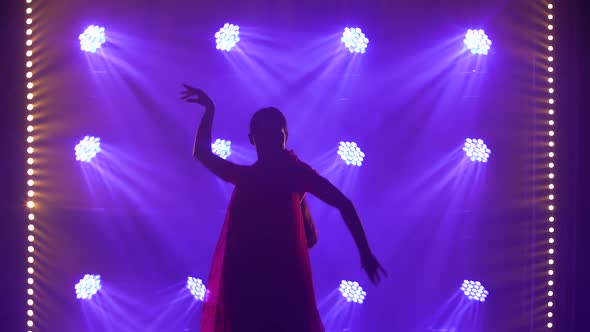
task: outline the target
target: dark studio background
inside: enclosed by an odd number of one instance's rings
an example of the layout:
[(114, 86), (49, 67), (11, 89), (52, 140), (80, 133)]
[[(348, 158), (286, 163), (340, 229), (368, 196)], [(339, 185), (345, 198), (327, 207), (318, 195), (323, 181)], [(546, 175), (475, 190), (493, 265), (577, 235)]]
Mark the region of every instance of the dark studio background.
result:
[[(590, 168), (586, 156), (588, 149), (590, 120), (584, 101), (588, 92), (584, 83), (589, 75), (584, 46), (589, 37), (582, 14), (581, 1), (559, 4), (556, 22), (559, 60), (556, 65), (558, 81), (558, 144), (558, 173), (559, 179), (558, 204), (560, 211), (558, 215), (561, 222), (558, 226), (559, 274), (557, 331), (586, 331), (588, 315), (586, 300), (590, 297), (590, 290), (586, 281), (590, 280), (590, 270), (588, 258), (590, 232), (588, 224), (588, 202), (583, 195), (588, 193), (588, 172)], [(0, 77), (2, 81), (0, 127), (2, 152), (0, 174), (0, 184), (3, 188), (0, 209), (0, 255), (1, 259), (0, 280), (0, 327), (2, 331), (22, 331), (25, 327), (25, 208), (25, 133), (24, 42), (24, 1), (5, 1), (2, 5), (2, 67)]]

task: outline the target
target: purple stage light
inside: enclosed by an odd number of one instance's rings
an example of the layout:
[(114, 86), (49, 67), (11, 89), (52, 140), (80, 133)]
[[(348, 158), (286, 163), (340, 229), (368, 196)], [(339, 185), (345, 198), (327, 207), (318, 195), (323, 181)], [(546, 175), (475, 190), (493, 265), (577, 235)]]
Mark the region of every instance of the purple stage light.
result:
[(339, 148), (337, 154), (344, 160), (347, 165), (361, 166), (364, 159), (365, 155), (357, 145), (355, 142), (340, 142)]
[(227, 140), (220, 139), (216, 139), (216, 140), (212, 145), (212, 149), (213, 153), (219, 156), (224, 159), (227, 159), (231, 154), (231, 141)]
[(463, 151), (465, 151), (466, 156), (470, 158), (473, 161), (482, 162), (486, 163), (491, 154), (491, 150), (487, 146), (482, 139), (473, 139), (467, 138), (464, 144)]
[(97, 154), (97, 153), (101, 151), (100, 146), (100, 137), (86, 136), (80, 143), (75, 146), (75, 150), (76, 160), (84, 162), (90, 162), (92, 158), (94, 158)]
[(96, 275), (86, 274), (83, 279), (80, 280), (75, 286), (76, 297), (79, 299), (89, 300), (102, 288), (101, 281), (101, 275)]
[(352, 28), (346, 27), (342, 35), (341, 40), (345, 45), (351, 53), (365, 53), (367, 47), (369, 42), (368, 38), (366, 38), (364, 34), (360, 28)]
[(204, 284), (201, 279), (196, 278), (192, 277), (188, 277), (187, 283), (187, 287), (192, 295), (194, 296), (197, 301), (199, 301), (204, 302), (208, 293), (208, 292)]
[(216, 44), (216, 48), (220, 50), (227, 51), (229, 52), (240, 40), (239, 35), (239, 26), (230, 23), (226, 23), (219, 31), (215, 33)]
[(358, 282), (355, 282), (343, 280), (342, 281), (339, 287), (339, 290), (344, 298), (346, 298), (347, 302), (353, 302), (357, 303), (362, 304), (367, 294), (359, 284)]
[(460, 289), (467, 296), (469, 300), (476, 301), (484, 302), (489, 294), (489, 293), (482, 284), (478, 281), (464, 280)]
[(466, 47), (470, 50), (472, 54), (480, 54), (487, 55), (490, 48), (492, 42), (485, 33), (482, 29), (476, 30), (478, 29), (469, 29), (465, 36), (464, 43)]
[(106, 42), (105, 29), (104, 27), (100, 27), (95, 25), (90, 25), (83, 33), (79, 35), (81, 50), (89, 52), (95, 53), (97, 49), (101, 47), (102, 44)]

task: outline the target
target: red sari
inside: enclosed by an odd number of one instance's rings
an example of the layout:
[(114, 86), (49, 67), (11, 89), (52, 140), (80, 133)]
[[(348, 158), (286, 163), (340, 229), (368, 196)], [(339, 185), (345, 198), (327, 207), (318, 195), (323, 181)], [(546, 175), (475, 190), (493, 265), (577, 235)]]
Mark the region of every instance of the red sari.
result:
[(301, 203), (304, 193), (308, 191), (310, 177), (318, 175), (310, 167), (296, 158), (293, 153), (285, 153), (283, 157), (271, 164), (263, 165), (257, 164), (239, 167), (240, 174), (233, 176), (237, 181), (214, 254), (207, 287), (209, 293), (203, 307), (201, 332), (324, 332), (316, 304)]

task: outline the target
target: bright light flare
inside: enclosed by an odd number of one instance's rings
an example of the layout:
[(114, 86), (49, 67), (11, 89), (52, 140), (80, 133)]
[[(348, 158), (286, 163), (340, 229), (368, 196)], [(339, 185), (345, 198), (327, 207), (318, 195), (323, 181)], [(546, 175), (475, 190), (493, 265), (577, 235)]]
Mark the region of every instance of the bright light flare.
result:
[(96, 275), (86, 274), (75, 286), (76, 297), (79, 299), (87, 300), (86, 299), (90, 300), (102, 287), (101, 282), (101, 275)]
[(212, 149), (213, 153), (217, 155), (223, 159), (227, 159), (231, 154), (231, 141), (227, 140), (220, 139), (216, 139), (216, 140), (212, 145)]
[(90, 25), (83, 33), (79, 35), (81, 50), (88, 52), (95, 53), (97, 49), (98, 49), (106, 42), (105, 29), (104, 27), (100, 27), (95, 25)]
[(75, 146), (75, 150), (76, 160), (84, 162), (90, 162), (97, 154), (97, 153), (101, 151), (100, 146), (100, 138), (92, 136), (86, 136), (80, 143)]
[(240, 41), (239, 34), (239, 27), (240, 26), (228, 23), (225, 24), (219, 31), (215, 33), (216, 44), (216, 48), (223, 51), (229, 51)]
[(339, 290), (344, 298), (346, 298), (347, 302), (352, 302), (362, 304), (367, 294), (359, 284), (359, 283), (355, 281), (355, 282), (343, 280), (340, 285)]
[(464, 280), (460, 289), (467, 296), (469, 300), (473, 301), (477, 301), (484, 302), (489, 294), (489, 293), (481, 283), (482, 282), (469, 280)]
[(350, 53), (365, 53), (369, 42), (369, 40), (365, 35), (360, 28), (352, 28), (346, 27), (342, 35), (341, 40), (348, 49)]
[(197, 301), (199, 301), (204, 302), (208, 293), (206, 287), (201, 279), (196, 278), (192, 277), (188, 277), (187, 284), (186, 288), (187, 287), (192, 295), (194, 296)]
[(342, 142), (341, 140), (339, 147), (338, 152), (337, 152), (347, 165), (361, 166), (364, 159), (365, 155), (357, 145), (355, 142)]
[(491, 45), (492, 45), (492, 42), (485, 33), (483, 29), (469, 29), (465, 36), (464, 43), (467, 49), (469, 49), (473, 55), (474, 54), (487, 55)]
[(467, 138), (464, 144), (463, 151), (465, 151), (466, 156), (470, 158), (473, 161), (481, 162), (486, 163), (490, 157), (491, 151), (487, 146), (482, 139), (475, 139)]

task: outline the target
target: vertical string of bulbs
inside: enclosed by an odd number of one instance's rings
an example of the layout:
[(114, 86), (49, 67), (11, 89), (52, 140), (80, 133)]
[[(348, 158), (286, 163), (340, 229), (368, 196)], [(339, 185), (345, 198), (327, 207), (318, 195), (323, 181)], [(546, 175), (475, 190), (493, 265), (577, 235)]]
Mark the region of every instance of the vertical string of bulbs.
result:
[(35, 181), (34, 177), (35, 171), (34, 149), (35, 99), (34, 91), (35, 85), (33, 71), (33, 15), (32, 0), (25, 0), (26, 4), (26, 28), (25, 32), (26, 36), (26, 84), (27, 92), (26, 96), (27, 102), (26, 110), (27, 128), (27, 194), (28, 200), (26, 204), (28, 213), (27, 239), (28, 243), (27, 250), (27, 300), (26, 313), (27, 321), (26, 323), (28, 332), (32, 332), (34, 325), (34, 293), (34, 269), (33, 265), (35, 261), (34, 255), (35, 251), (34, 243), (35, 239), (35, 216), (34, 212), (35, 204), (34, 198), (35, 194)]
[(548, 211), (547, 228), (548, 226), (548, 247), (547, 274), (548, 275), (547, 282), (548, 289), (547, 294), (546, 314), (547, 316), (547, 328), (551, 330), (554, 326), (554, 315), (553, 311), (554, 303), (554, 290), (555, 284), (554, 279), (555, 271), (554, 267), (555, 263), (555, 229), (554, 225), (555, 221), (555, 170), (555, 124), (554, 73), (553, 60), (554, 62), (554, 17), (553, 13), (554, 5), (549, 2), (546, 7), (547, 19), (547, 52), (546, 59), (547, 79), (547, 87), (548, 123), (547, 137), (549, 150), (548, 154), (547, 175), (549, 182), (548, 187), (549, 193), (546, 207)]

